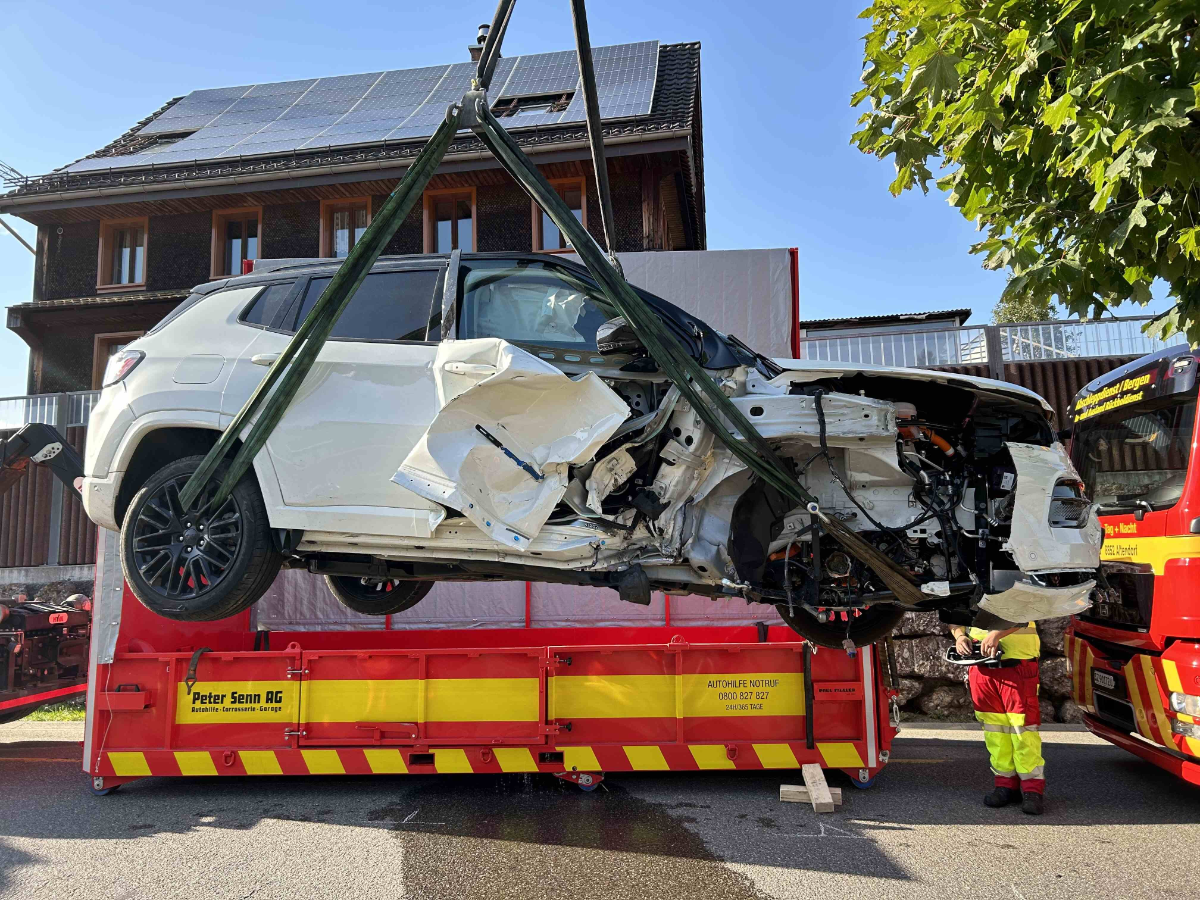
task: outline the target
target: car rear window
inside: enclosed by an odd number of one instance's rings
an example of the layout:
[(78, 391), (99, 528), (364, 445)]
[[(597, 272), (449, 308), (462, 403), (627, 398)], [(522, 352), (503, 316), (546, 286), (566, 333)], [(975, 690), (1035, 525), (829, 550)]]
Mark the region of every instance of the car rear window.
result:
[(295, 283), (294, 281), (271, 284), (261, 291), (254, 300), (239, 317), (239, 321), (249, 324), (270, 327), (275, 321), (291, 293)]
[[(394, 272), (373, 273), (366, 278), (336, 323), (331, 337), (354, 340), (392, 341), (399, 340), (424, 341), (428, 327), (435, 286), (439, 280), (440, 268)], [(295, 319), (290, 324), (293, 331), (303, 321), (330, 282), (331, 277), (311, 278)]]

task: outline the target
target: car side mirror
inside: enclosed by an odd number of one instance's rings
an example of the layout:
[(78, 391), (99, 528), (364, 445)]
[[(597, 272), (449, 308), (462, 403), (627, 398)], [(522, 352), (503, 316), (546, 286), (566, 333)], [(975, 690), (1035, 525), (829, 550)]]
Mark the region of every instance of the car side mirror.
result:
[(597, 349), (602, 355), (615, 354), (622, 354), (645, 355), (647, 350), (631, 325), (622, 317), (617, 317), (604, 322), (596, 331)]

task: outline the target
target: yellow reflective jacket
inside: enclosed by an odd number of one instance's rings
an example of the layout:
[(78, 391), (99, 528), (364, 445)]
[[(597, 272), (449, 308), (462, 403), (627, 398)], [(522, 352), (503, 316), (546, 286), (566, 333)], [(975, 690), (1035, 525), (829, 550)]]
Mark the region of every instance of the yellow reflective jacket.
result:
[[(1040, 655), (1040, 640), (1033, 622), (1029, 622), (1026, 626), (1005, 637), (999, 641), (1003, 658), (1016, 659), (1038, 659)], [(968, 636), (974, 641), (982, 641), (989, 631), (979, 628), (972, 627), (968, 629)]]

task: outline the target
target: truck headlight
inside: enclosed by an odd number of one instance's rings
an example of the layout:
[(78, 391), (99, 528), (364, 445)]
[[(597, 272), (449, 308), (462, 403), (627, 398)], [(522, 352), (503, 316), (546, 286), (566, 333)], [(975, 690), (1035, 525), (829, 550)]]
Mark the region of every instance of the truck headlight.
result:
[(1174, 712), (1186, 714), (1192, 716), (1200, 716), (1200, 696), (1193, 695), (1177, 692), (1172, 692), (1169, 696), (1169, 701), (1170, 707)]

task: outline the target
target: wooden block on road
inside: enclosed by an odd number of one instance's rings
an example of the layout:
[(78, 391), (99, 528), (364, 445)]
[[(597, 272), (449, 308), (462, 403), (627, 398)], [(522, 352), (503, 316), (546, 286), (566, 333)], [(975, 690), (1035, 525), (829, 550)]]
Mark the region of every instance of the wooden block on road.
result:
[[(788, 802), (811, 803), (811, 799), (808, 788), (802, 785), (785, 785), (780, 785), (780, 794), (779, 798), (781, 802)], [(837, 787), (830, 787), (829, 790), (835, 806), (842, 804), (842, 789)]]
[(809, 793), (811, 803), (815, 812), (834, 812), (834, 801), (820, 766), (816, 764), (804, 764), (802, 768), (802, 776)]

